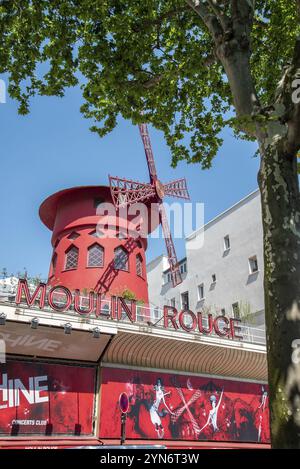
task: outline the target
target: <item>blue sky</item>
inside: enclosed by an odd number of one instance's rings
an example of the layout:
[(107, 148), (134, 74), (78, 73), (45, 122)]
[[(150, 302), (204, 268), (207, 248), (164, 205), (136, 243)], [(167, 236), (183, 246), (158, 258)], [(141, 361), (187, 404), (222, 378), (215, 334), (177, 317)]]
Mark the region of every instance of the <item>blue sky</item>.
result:
[[(147, 167), (138, 129), (120, 118), (118, 127), (109, 135), (102, 139), (89, 131), (89, 122), (80, 115), (79, 107), (82, 101), (80, 89), (68, 90), (64, 98), (37, 97), (32, 102), (30, 114), (25, 117), (17, 115), (17, 104), (8, 98), (6, 104), (0, 104), (1, 142), (0, 202), (1, 206), (0, 253), (0, 271), (5, 266), (9, 272), (22, 271), (25, 266), (31, 275), (47, 275), (52, 250), (50, 243), (51, 232), (39, 221), (38, 209), (41, 202), (49, 195), (64, 188), (80, 185), (107, 184), (109, 174), (148, 182)], [(199, 165), (191, 165), (181, 162), (175, 170), (170, 167), (170, 152), (161, 133), (150, 127), (150, 133), (158, 171), (161, 181), (167, 181), (180, 177), (186, 177), (192, 202), (204, 202), (206, 222), (257, 188), (257, 175), (259, 159), (253, 158), (256, 148), (255, 144), (236, 140), (230, 130), (224, 131), (224, 145), (217, 156), (211, 169), (203, 171)], [(149, 260), (165, 251), (162, 240), (150, 239), (147, 256)], [(184, 255), (184, 240), (176, 240), (176, 246), (179, 258)]]

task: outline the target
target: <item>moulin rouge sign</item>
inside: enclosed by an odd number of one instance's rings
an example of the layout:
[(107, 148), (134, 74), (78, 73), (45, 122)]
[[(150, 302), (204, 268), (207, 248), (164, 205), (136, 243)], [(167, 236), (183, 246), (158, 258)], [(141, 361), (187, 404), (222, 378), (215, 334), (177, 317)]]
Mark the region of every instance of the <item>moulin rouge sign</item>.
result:
[[(104, 301), (107, 305), (107, 297), (105, 300), (102, 295), (90, 291), (88, 299), (88, 306), (81, 307), (81, 299), (80, 290), (76, 290), (72, 293), (67, 287), (61, 285), (51, 288), (49, 291), (46, 284), (42, 283), (38, 285), (33, 293), (31, 293), (26, 279), (20, 279), (18, 284), (16, 296), (16, 304), (26, 303), (29, 308), (38, 303), (39, 308), (42, 309), (47, 305), (53, 310), (59, 312), (66, 312), (72, 308), (75, 312), (81, 316), (88, 316), (93, 313), (99, 319), (104, 318), (119, 321), (124, 317), (124, 313), (132, 323), (137, 322), (137, 306), (135, 301), (128, 301), (121, 297), (110, 296), (110, 311), (103, 312)], [(199, 332), (205, 335), (210, 335), (214, 333), (220, 337), (242, 340), (244, 338), (240, 334), (240, 320), (233, 318), (228, 318), (222, 315), (214, 318), (210, 313), (206, 317), (207, 321), (205, 321), (205, 315), (201, 312), (194, 313), (190, 310), (185, 310), (179, 311), (174, 307), (165, 305), (163, 309), (163, 316), (162, 321), (164, 328), (169, 329), (178, 330), (182, 329), (186, 332)], [(150, 315), (144, 314), (144, 320), (150, 323)]]

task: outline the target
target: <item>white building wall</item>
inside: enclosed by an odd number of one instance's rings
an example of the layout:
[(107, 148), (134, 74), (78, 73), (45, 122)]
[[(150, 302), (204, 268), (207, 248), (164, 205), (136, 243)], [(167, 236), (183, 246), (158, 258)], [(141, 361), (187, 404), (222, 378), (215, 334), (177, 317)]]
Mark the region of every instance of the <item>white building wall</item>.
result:
[[(263, 238), (261, 216), (260, 194), (257, 190), (211, 221), (204, 226), (204, 243), (202, 247), (194, 249), (203, 232), (195, 232), (186, 239), (187, 273), (183, 277), (183, 283), (175, 288), (172, 287), (171, 283), (163, 284), (161, 269), (164, 263), (153, 261), (148, 267), (148, 277), (150, 301), (159, 307), (170, 303), (171, 298), (176, 298), (176, 307), (181, 308), (181, 293), (189, 292), (189, 306), (191, 310), (196, 311), (202, 310), (219, 315), (224, 307), (227, 316), (233, 316), (232, 307), (233, 303), (239, 303), (240, 313), (243, 318), (250, 313), (253, 323), (258, 326), (264, 322), (263, 316), (264, 306), (263, 277)], [(249, 259), (249, 258), (256, 255), (258, 264), (258, 272), (251, 274), (249, 270)], [(198, 300), (198, 288), (199, 284), (204, 284), (204, 300)], [(230, 242), (230, 250), (224, 251), (224, 236), (229, 236)], [(212, 274), (216, 274), (216, 283), (212, 281)]]
[(150, 304), (154, 306), (162, 306), (162, 288), (164, 281), (164, 277), (163, 273), (168, 267), (168, 260), (165, 255), (161, 255), (153, 260), (147, 264), (147, 272), (148, 288)]

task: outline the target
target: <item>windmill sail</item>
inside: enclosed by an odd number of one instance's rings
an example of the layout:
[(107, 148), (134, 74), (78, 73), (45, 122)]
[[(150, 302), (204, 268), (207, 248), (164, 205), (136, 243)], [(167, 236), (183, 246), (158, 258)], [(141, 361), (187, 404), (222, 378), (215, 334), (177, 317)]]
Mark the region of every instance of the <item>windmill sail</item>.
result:
[(182, 279), (178, 264), (176, 253), (169, 225), (166, 215), (162, 200), (164, 196), (171, 196), (189, 201), (189, 195), (187, 187), (186, 180), (183, 178), (163, 184), (158, 179), (150, 138), (146, 124), (139, 124), (139, 130), (143, 143), (149, 172), (150, 178), (150, 183), (142, 183), (123, 178), (109, 176), (112, 199), (114, 204), (117, 209), (135, 204), (136, 203), (152, 199), (154, 203), (158, 203), (159, 207), (160, 221), (163, 230), (168, 256), (172, 281), (174, 287), (181, 283)]
[(178, 264), (178, 262), (175, 248), (170, 230), (169, 224), (163, 203), (159, 203), (159, 210), (161, 223), (164, 235), (165, 242), (167, 250), (170, 269), (172, 280), (173, 287), (175, 287), (179, 284), (182, 283), (182, 279)]

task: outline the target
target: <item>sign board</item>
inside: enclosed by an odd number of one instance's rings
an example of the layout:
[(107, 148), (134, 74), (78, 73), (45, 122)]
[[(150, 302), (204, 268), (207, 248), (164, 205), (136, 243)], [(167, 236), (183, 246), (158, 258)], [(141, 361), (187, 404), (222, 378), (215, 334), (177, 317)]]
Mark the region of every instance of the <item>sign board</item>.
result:
[(35, 363), (20, 361), (10, 361), (0, 365), (0, 435), (5, 436), (13, 436), (33, 434), (44, 435), (91, 435), (93, 431), (93, 418), (96, 372), (94, 367), (41, 363)]
[[(18, 284), (15, 304), (27, 303), (27, 307), (38, 306), (41, 310), (47, 305), (52, 311), (62, 312), (70, 310), (70, 308), (80, 315), (86, 317), (90, 315), (118, 321), (127, 318), (134, 324), (137, 320), (137, 306), (135, 301), (128, 302), (124, 298), (120, 297), (112, 296), (110, 300), (110, 304), (107, 310), (103, 314), (103, 302), (108, 301), (99, 293), (90, 292), (89, 297), (88, 308), (84, 308), (80, 305), (81, 299), (79, 290), (72, 292), (66, 287), (62, 285), (56, 286), (48, 290), (46, 284), (40, 283), (36, 288), (34, 292), (31, 292), (25, 279), (21, 279)], [(190, 310), (185, 310), (179, 311), (174, 307), (166, 305), (163, 310), (162, 324), (164, 328), (176, 330), (180, 329), (186, 332), (198, 332), (205, 335), (215, 334), (220, 337), (224, 338), (242, 340), (243, 338), (240, 334), (240, 320), (235, 318), (228, 318), (222, 315), (214, 318), (212, 314), (204, 315), (203, 312), (194, 312)], [(150, 313), (148, 308), (148, 312), (144, 315), (143, 320), (151, 325)]]
[(157, 371), (134, 370), (105, 367), (102, 372), (100, 423), (100, 438), (118, 438), (120, 433), (120, 413), (116, 412), (120, 395), (125, 392), (130, 402), (130, 411), (127, 415), (126, 430), (127, 438), (131, 440), (147, 439), (160, 441), (165, 440), (236, 442), (269, 443), (270, 439), (268, 388), (266, 384), (208, 377)]
[(109, 334), (100, 334), (99, 338), (95, 339), (90, 332), (72, 330), (72, 334), (64, 334), (63, 328), (57, 328), (44, 326), (40, 326), (36, 329), (31, 329), (27, 323), (7, 321), (5, 327), (0, 327), (0, 341), (5, 344), (6, 350), (6, 354), (46, 357), (97, 362), (111, 337)]

